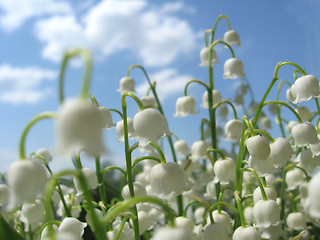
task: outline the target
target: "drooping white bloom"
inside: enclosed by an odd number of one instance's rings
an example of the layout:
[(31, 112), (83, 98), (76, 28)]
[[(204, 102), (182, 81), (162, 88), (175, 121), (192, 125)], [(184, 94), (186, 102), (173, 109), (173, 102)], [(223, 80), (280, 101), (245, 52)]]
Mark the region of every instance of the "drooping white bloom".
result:
[(295, 121), (289, 121), (289, 122), (286, 126), (286, 128), (287, 132), (291, 134), (292, 128), (299, 123)]
[(57, 122), (58, 143), (58, 147), (61, 153), (66, 154), (70, 154), (78, 148), (84, 148), (86, 152), (91, 155), (95, 156), (101, 153), (105, 150), (104, 147), (102, 135), (103, 122), (99, 110), (91, 103), (87, 101), (76, 98), (78, 99), (71, 99), (64, 101), (59, 111)]
[(286, 221), (287, 225), (290, 231), (291, 230), (295, 230), (299, 231), (307, 228), (306, 221), (306, 219), (304, 215), (300, 212), (292, 212), (288, 214)]
[[(74, 218), (78, 218), (80, 215), (81, 210), (80, 203), (80, 199), (79, 201), (80, 196), (71, 194), (66, 194), (68, 195), (64, 195), (64, 197), (66, 204), (71, 211), (71, 216)], [(62, 201), (60, 201), (58, 207), (57, 211), (57, 215), (62, 217), (63, 216), (65, 215), (65, 210)]]
[(207, 158), (207, 150), (211, 147), (209, 143), (205, 141), (197, 141), (193, 143), (191, 147), (191, 154), (190, 158), (193, 160), (203, 159)]
[[(221, 93), (218, 90), (214, 89), (213, 91), (212, 89), (212, 102), (214, 106), (216, 104), (219, 103), (222, 99)], [(205, 91), (203, 94), (202, 99), (202, 103), (201, 107), (206, 108), (208, 108), (209, 104), (208, 103), (208, 91)]]
[(193, 232), (194, 227), (194, 223), (193, 220), (187, 217), (185, 217), (179, 216), (181, 217), (176, 217), (175, 220), (175, 224), (178, 228), (182, 228), (183, 229), (190, 232)]
[(293, 151), (291, 146), (288, 140), (280, 137), (281, 138), (274, 139), (276, 140), (272, 143), (270, 145), (271, 152), (270, 153), (270, 157), (273, 161), (275, 166), (278, 168), (284, 167), (289, 160), (291, 159), (293, 155)]
[(264, 177), (268, 175), (268, 174), (272, 174), (276, 173), (278, 169), (276, 168), (275, 167), (273, 161), (270, 157), (266, 160), (258, 160), (250, 156), (249, 159), (249, 166), (255, 169), (260, 176), (264, 176)]
[(232, 230), (231, 225), (232, 220), (229, 214), (226, 212), (222, 210), (221, 210), (220, 214), (218, 210), (216, 210), (212, 213), (215, 224), (216, 223), (222, 223), (221, 227), (223, 227), (228, 234), (231, 234)]
[[(200, 62), (199, 66), (208, 66), (209, 63), (208, 59), (209, 61), (209, 54), (210, 48), (208, 47), (203, 48), (200, 52), (200, 56), (201, 64)], [(215, 65), (213, 64), (218, 63), (217, 55), (215, 50), (213, 48), (212, 50), (211, 61), (211, 65)]]
[(250, 155), (254, 158), (258, 160), (266, 160), (269, 156), (271, 151), (268, 139), (265, 137), (260, 135), (256, 135), (249, 138), (246, 141), (247, 148)]
[(247, 226), (244, 228), (240, 226), (240, 227), (237, 228), (233, 234), (232, 240), (259, 240), (260, 238), (259, 232), (255, 228), (251, 226)]
[(186, 141), (182, 140), (179, 140), (175, 142), (174, 147), (174, 148), (178, 155), (183, 156), (185, 156), (189, 154), (190, 153), (190, 149)]
[[(265, 186), (267, 187), (264, 187), (264, 190), (266, 194), (268, 199), (276, 201), (277, 197), (277, 194), (274, 188), (269, 186)], [(263, 199), (260, 187), (257, 187), (254, 191), (253, 193), (253, 197), (254, 203), (255, 203)]]
[(293, 190), (297, 188), (301, 183), (305, 181), (306, 176), (304, 174), (300, 169), (296, 168), (294, 168), (286, 173), (286, 178), (285, 180), (288, 187), (287, 189), (289, 190)]
[(243, 64), (240, 59), (234, 58), (229, 58), (224, 64), (224, 73), (223, 78), (226, 79), (226, 78), (235, 79), (238, 77), (243, 78), (247, 75), (245, 74), (244, 73), (244, 68)]
[(153, 97), (149, 96), (144, 96), (140, 98), (140, 100), (144, 107), (149, 108), (154, 108), (156, 104), (155, 99)]
[(320, 172), (319, 172), (313, 176), (311, 180), (308, 184), (308, 197), (307, 197), (309, 204), (309, 213), (312, 217), (319, 218), (320, 218), (320, 200), (319, 202), (320, 196), (320, 187), (319, 189), (320, 181)]
[(44, 190), (47, 181), (47, 177), (46, 172), (44, 168), (38, 160), (32, 159), (27, 159), (23, 160), (19, 160), (12, 163), (9, 169), (8, 176), (8, 183), (12, 193), (16, 201), (21, 202), (29, 202), (35, 200), (37, 196), (42, 194)]
[[(92, 230), (94, 233), (95, 231), (95, 227), (93, 223), (92, 216), (92, 212), (90, 211), (88, 211), (86, 216), (86, 220), (88, 224)], [(94, 208), (93, 211), (94, 211), (96, 215), (100, 222), (101, 221), (103, 220), (103, 214), (101, 210), (97, 208)]]
[(81, 237), (84, 233), (84, 229), (87, 225), (87, 223), (84, 223), (75, 218), (69, 217), (65, 217), (67, 218), (64, 218), (60, 225), (58, 229), (58, 232), (68, 233), (73, 235), (77, 237)]
[(141, 235), (146, 231), (152, 227), (155, 223), (156, 222), (154, 216), (145, 211), (138, 211), (139, 229), (140, 236)]
[(234, 45), (241, 46), (241, 44), (239, 36), (237, 32), (233, 30), (228, 30), (230, 31), (225, 32), (223, 40), (230, 45)]
[(194, 98), (190, 96), (184, 96), (178, 98), (176, 104), (176, 113), (172, 116), (179, 117), (184, 117), (190, 114), (195, 114), (197, 113), (196, 108), (196, 103)]
[(203, 195), (208, 199), (216, 199), (216, 189), (215, 184), (216, 184), (214, 180), (209, 182), (208, 181), (206, 188), (206, 193)]
[[(320, 156), (320, 140), (318, 143), (314, 144), (309, 144), (309, 147), (311, 151), (313, 156)], [(318, 133), (318, 140), (320, 136)]]
[(295, 141), (295, 145), (299, 147), (304, 147), (309, 144), (315, 144), (319, 142), (319, 139), (318, 139), (316, 130), (313, 124), (309, 122), (305, 122), (303, 123), (299, 123), (292, 127), (292, 129), (291, 133)]
[(205, 229), (203, 235), (203, 240), (229, 240), (229, 234), (226, 230), (223, 222), (217, 222), (213, 224), (209, 224)]
[(319, 82), (317, 78), (315, 76), (311, 75), (306, 75), (297, 79), (293, 85), (291, 87), (291, 93), (294, 99), (293, 103), (297, 103), (310, 100), (310, 99), (319, 98), (320, 94), (319, 87)]
[[(116, 123), (116, 130), (118, 137), (118, 141), (124, 141), (124, 125), (123, 120), (121, 120)], [(136, 139), (136, 134), (133, 125), (133, 119), (131, 118), (127, 118), (128, 136), (128, 137), (132, 139)]]
[[(128, 222), (127, 221), (124, 225), (124, 226), (119, 237), (119, 240), (133, 240), (134, 238), (134, 234), (131, 228), (130, 227)], [(121, 221), (121, 220), (117, 218), (113, 223), (112, 225), (113, 231), (111, 231), (107, 232), (107, 235), (108, 239), (115, 239), (115, 237), (120, 227)]]
[(269, 117), (265, 116), (264, 117), (260, 117), (259, 119), (259, 123), (261, 127), (262, 130), (267, 130), (272, 128), (271, 123), (271, 121)]
[(204, 213), (205, 215), (206, 210), (205, 208), (201, 206), (201, 207), (196, 208), (196, 210), (194, 212), (195, 223), (197, 224), (201, 224), (199, 223), (203, 222), (204, 218)]
[(249, 206), (245, 208), (244, 211), (244, 216), (246, 223), (247, 224), (251, 225), (252, 224), (254, 220), (253, 213), (253, 207)]
[[(94, 189), (98, 187), (98, 183), (96, 174), (94, 171), (89, 168), (82, 168), (81, 171), (86, 181), (88, 189)], [(84, 191), (82, 187), (78, 178), (74, 177), (73, 179), (74, 183), (74, 185), (76, 189), (79, 194), (82, 194)]]
[[(145, 195), (147, 195), (145, 187), (138, 182), (134, 182), (133, 185), (134, 193), (135, 197), (147, 196)], [(125, 185), (122, 190), (122, 197), (126, 200), (131, 198), (130, 194), (129, 187), (128, 185)]]
[(133, 120), (133, 126), (136, 133), (139, 138), (139, 146), (143, 147), (147, 145), (151, 142), (156, 142), (161, 138), (167, 135), (171, 135), (164, 117), (160, 112), (155, 109), (151, 108), (148, 108), (141, 111), (136, 114)]
[(269, 226), (277, 224), (280, 220), (280, 209), (278, 204), (273, 200), (261, 200), (257, 202), (256, 202), (253, 208), (253, 213), (256, 224), (259, 227), (268, 228)]
[(25, 224), (30, 225), (28, 224), (33, 225), (41, 223), (44, 219), (45, 213), (44, 207), (42, 201), (38, 199), (31, 203), (25, 203), (22, 205), (21, 212), (21, 216), (20, 218)]
[(238, 141), (241, 139), (242, 131), (243, 124), (241, 120), (236, 119), (232, 119), (227, 122), (225, 126), (225, 139), (229, 141)]
[(313, 156), (313, 154), (310, 148), (303, 148), (299, 154), (297, 158), (298, 162), (299, 160), (302, 166), (309, 174), (313, 174), (314, 170), (320, 166), (320, 156)]
[(156, 164), (151, 170), (149, 180), (150, 178), (150, 183), (152, 190), (152, 194), (157, 196), (163, 199), (169, 199), (177, 196), (181, 194), (185, 191), (191, 190), (191, 183), (189, 179), (181, 167), (177, 164), (173, 162), (168, 162), (166, 163)]
[(48, 151), (50, 150), (45, 148), (41, 148), (36, 151), (36, 155), (42, 156), (47, 163), (51, 162), (52, 160), (52, 155), (50, 151)]
[(10, 195), (10, 191), (7, 185), (3, 184), (0, 184), (0, 206), (4, 206), (7, 205), (7, 204), (9, 200)]
[(126, 91), (131, 92), (135, 92), (135, 82), (133, 78), (129, 76), (127, 76), (122, 78), (121, 77), (120, 84), (120, 89), (116, 90), (119, 92), (123, 92)]
[(155, 230), (152, 240), (192, 240), (193, 238), (191, 233), (182, 228), (175, 228), (167, 226), (165, 226)]
[(214, 167), (214, 172), (217, 179), (223, 185), (225, 185), (231, 182), (231, 181), (235, 181), (236, 164), (235, 163), (233, 159), (229, 158), (224, 158), (226, 159), (219, 159), (215, 162)]
[(116, 125), (113, 123), (113, 119), (110, 111), (105, 107), (98, 107), (99, 112), (100, 112), (102, 124), (103, 127), (109, 129), (111, 129)]
[(310, 121), (310, 120), (312, 117), (312, 112), (310, 112), (310, 110), (305, 106), (299, 106), (295, 109), (296, 111), (299, 115), (303, 121)]

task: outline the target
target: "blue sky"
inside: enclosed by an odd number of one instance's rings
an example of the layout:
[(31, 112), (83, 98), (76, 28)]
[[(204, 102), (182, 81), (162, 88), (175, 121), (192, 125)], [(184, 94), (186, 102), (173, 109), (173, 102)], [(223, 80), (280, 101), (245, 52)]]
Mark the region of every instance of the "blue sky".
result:
[[(170, 130), (190, 144), (200, 138), (199, 128), (201, 118), (207, 117), (207, 111), (200, 108), (203, 87), (192, 85), (188, 94), (196, 98), (200, 114), (184, 118), (174, 118), (176, 98), (183, 95), (184, 84), (193, 77), (207, 82), (207, 69), (199, 66), (199, 52), (204, 46), (204, 31), (212, 27), (219, 14), (228, 15), (231, 27), (239, 33), (242, 43), (242, 47), (234, 47), (236, 57), (243, 61), (248, 81), (252, 84), (256, 101), (260, 100), (271, 80), (276, 63), (280, 61), (291, 61), (301, 65), (311, 74), (320, 77), (320, 4), (319, 0), (283, 0), (253, 1), (245, 0), (213, 1), (207, 0), (195, 1), (79, 1), (27, 0), (23, 1), (11, 0), (0, 0), (0, 115), (0, 170), (6, 170), (10, 163), (18, 158), (18, 145), (20, 136), (26, 124), (37, 114), (44, 111), (54, 111), (58, 110), (57, 78), (63, 51), (70, 47), (84, 47), (92, 50), (94, 62), (91, 90), (103, 107), (120, 109), (119, 81), (126, 73), (130, 64), (143, 64), (150, 75), (152, 80), (156, 80), (165, 113), (168, 118)], [(42, 147), (55, 149), (54, 121), (47, 120), (37, 124), (31, 131), (27, 139), (27, 153), (33, 152)], [(219, 63), (215, 67), (215, 88), (221, 91), (223, 98), (233, 97), (240, 80), (223, 79), (223, 63), (232, 55), (223, 47), (217, 47)], [(80, 62), (75, 62), (68, 70), (66, 77), (66, 97), (72, 97), (79, 93), (82, 70)], [(118, 143), (115, 129), (105, 131), (105, 140), (110, 153), (106, 158), (114, 160), (116, 165), (123, 165), (122, 143)], [(140, 70), (133, 70), (132, 75), (136, 81), (138, 96), (144, 96), (146, 81)], [(280, 71), (280, 77), (292, 82), (292, 69), (287, 68)], [(217, 29), (216, 37), (221, 38), (227, 29), (226, 23), (222, 20)], [(134, 103), (129, 100), (129, 114), (133, 117), (137, 109)], [(57, 161), (52, 164), (57, 168), (62, 165), (69, 166), (70, 161)], [(114, 121), (119, 121), (118, 116), (114, 115)], [(275, 89), (271, 94), (270, 98), (275, 96)]]

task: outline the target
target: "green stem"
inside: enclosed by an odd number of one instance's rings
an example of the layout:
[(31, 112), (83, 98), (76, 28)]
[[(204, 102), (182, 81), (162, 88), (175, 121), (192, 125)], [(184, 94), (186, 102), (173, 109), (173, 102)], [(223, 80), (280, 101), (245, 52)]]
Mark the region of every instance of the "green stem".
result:
[(123, 116), (121, 112), (116, 109), (109, 109), (109, 111), (111, 111), (115, 112), (120, 115), (121, 119), (123, 119)]
[(82, 56), (83, 59), (85, 63), (85, 68), (83, 76), (81, 93), (80, 96), (82, 99), (86, 99), (88, 95), (89, 91), (90, 84), (91, 68), (92, 62), (91, 55), (89, 51), (84, 49), (73, 49), (65, 52), (59, 74), (59, 96), (60, 104), (63, 103), (64, 99), (64, 91), (63, 87), (64, 83), (64, 77), (68, 61), (70, 59), (79, 55)]
[(205, 87), (208, 92), (210, 89), (210, 87), (208, 85), (201, 81), (196, 79), (191, 79), (190, 82), (189, 80), (185, 86), (184, 91), (184, 96), (188, 96), (187, 92), (188, 86), (192, 83), (197, 83)]
[(288, 104), (286, 102), (280, 101), (266, 101), (268, 102), (264, 102), (263, 105), (263, 106), (273, 104), (279, 104), (284, 106), (288, 108), (296, 117), (300, 124), (301, 123), (303, 122), (301, 118), (297, 112)]
[(227, 16), (225, 15), (219, 15), (217, 19), (211, 32), (210, 43), (214, 42), (213, 41), (215, 32), (219, 22), (223, 17), (226, 20), (228, 27), (229, 30), (231, 30), (231, 26)]
[(248, 171), (252, 173), (256, 179), (257, 182), (260, 188), (263, 200), (266, 201), (268, 200), (268, 198), (265, 191), (262, 183), (259, 177), (256, 172), (253, 168), (245, 168), (241, 170), (246, 171)]
[(208, 154), (210, 152), (214, 152), (219, 153), (222, 159), (225, 159), (226, 158), (223, 152), (217, 149), (211, 149), (207, 150)]
[[(106, 207), (107, 205), (108, 204), (106, 191), (103, 179), (103, 174), (101, 170), (101, 168), (100, 157), (95, 157), (96, 172), (98, 183), (98, 188), (101, 200), (104, 206)], [(104, 211), (104, 208), (102, 208), (102, 211)]]
[(56, 118), (57, 116), (57, 114), (53, 112), (44, 112), (35, 116), (27, 125), (23, 131), (22, 135), (20, 139), (19, 150), (19, 155), (21, 160), (24, 159), (26, 159), (25, 148), (25, 140), (28, 133), (31, 127), (40, 120), (48, 118)]
[(258, 135), (255, 133), (255, 130), (250, 122), (248, 121), (247, 116), (243, 116), (242, 119), (245, 124), (248, 128), (249, 131), (251, 135), (252, 136)]
[(163, 152), (159, 146), (155, 143), (154, 142), (150, 142), (150, 145), (154, 147), (157, 151), (160, 157), (161, 163), (166, 163), (166, 160)]
[(61, 222), (56, 220), (52, 220), (52, 221), (47, 222), (41, 226), (38, 236), (38, 239), (42, 239), (41, 238), (42, 233), (45, 228), (46, 227), (50, 225), (55, 225), (60, 226)]
[(137, 158), (132, 162), (132, 169), (140, 162), (144, 160), (149, 160), (151, 159), (157, 161), (159, 163), (161, 163), (161, 160), (159, 158), (152, 156), (145, 156)]
[(219, 106), (223, 104), (227, 104), (230, 105), (233, 111), (234, 115), (234, 119), (238, 119), (236, 110), (234, 106), (229, 100), (230, 99), (226, 99), (222, 101), (221, 101), (213, 106), (214, 110), (216, 110)]
[(115, 237), (114, 240), (118, 240), (122, 232), (124, 226), (128, 219), (129, 218), (123, 218), (121, 223), (119, 227)]
[(92, 101), (96, 107), (99, 107), (99, 103), (98, 102), (94, 96), (93, 94), (89, 94), (90, 97)]
[(190, 207), (195, 204), (201, 205), (201, 202), (197, 200), (196, 200), (189, 202), (185, 208), (183, 213), (183, 217), (187, 217), (187, 212)]
[(110, 167), (105, 167), (107, 168), (103, 169), (102, 173), (103, 175), (109, 171), (112, 170), (119, 170), (123, 175), (127, 175), (126, 174), (125, 170), (124, 170), (121, 168), (117, 166), (108, 166)]
[(245, 221), (243, 209), (240, 197), (239, 196), (238, 192), (235, 191), (234, 194), (236, 202), (238, 209), (238, 210), (240, 217), (241, 226), (242, 228), (246, 228), (246, 223)]

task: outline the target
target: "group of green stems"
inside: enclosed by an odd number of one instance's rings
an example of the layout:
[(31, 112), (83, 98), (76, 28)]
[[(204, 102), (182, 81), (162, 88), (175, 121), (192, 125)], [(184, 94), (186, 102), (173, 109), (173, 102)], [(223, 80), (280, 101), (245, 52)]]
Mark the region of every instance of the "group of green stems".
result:
[[(95, 157), (96, 165), (96, 172), (99, 185), (99, 190), (101, 201), (98, 205), (104, 213), (104, 218), (101, 222), (93, 209), (97, 207), (94, 203), (91, 195), (87, 188), (85, 178), (80, 170), (82, 166), (80, 161), (80, 157), (76, 158), (78, 169), (74, 170), (67, 170), (53, 175), (47, 163), (40, 156), (52, 177), (46, 189), (45, 201), (47, 225), (58, 224), (55, 220), (55, 215), (52, 203), (50, 197), (56, 186), (65, 210), (66, 216), (71, 216), (71, 211), (68, 207), (64, 199), (62, 191), (59, 185), (59, 181), (62, 176), (68, 175), (72, 175), (78, 178), (84, 190), (85, 205), (88, 211), (91, 215), (96, 234), (98, 239), (105, 239), (105, 226), (109, 226), (110, 222), (117, 214), (125, 209), (131, 209), (133, 216), (133, 226), (136, 240), (140, 238), (138, 218), (136, 203), (141, 202), (148, 202), (160, 205), (168, 215), (168, 220), (173, 224), (172, 216), (181, 215), (185, 215), (187, 210), (192, 204), (197, 203), (205, 205), (209, 211), (210, 221), (214, 223), (211, 212), (216, 206), (221, 212), (221, 206), (225, 206), (234, 211), (236, 217), (235, 227), (240, 226), (245, 227), (242, 203), (242, 175), (244, 171), (249, 171), (253, 173), (261, 189), (263, 200), (268, 199), (263, 187), (265, 184), (265, 178), (261, 181), (259, 177), (252, 168), (244, 168), (244, 162), (242, 161), (248, 154), (245, 143), (246, 138), (250, 135), (263, 134), (272, 141), (274, 140), (268, 134), (261, 130), (255, 129), (258, 120), (263, 107), (269, 104), (277, 104), (277, 112), (283, 136), (284, 135), (280, 113), (280, 105), (284, 105), (295, 114), (299, 122), (303, 122), (298, 114), (286, 103), (278, 100), (279, 94), (276, 101), (266, 101), (267, 96), (278, 79), (277, 75), (280, 68), (285, 65), (292, 65), (297, 69), (294, 73), (298, 72), (302, 75), (306, 75), (303, 69), (295, 63), (289, 62), (279, 62), (275, 68), (273, 78), (256, 111), (254, 118), (249, 121), (245, 115), (242, 119), (244, 123), (239, 148), (236, 164), (236, 188), (234, 193), (237, 209), (230, 205), (222, 202), (222, 196), (224, 189), (221, 190), (220, 183), (216, 183), (216, 195), (218, 199), (217, 203), (212, 206), (200, 199), (189, 203), (185, 209), (183, 207), (183, 201), (181, 195), (177, 197), (178, 214), (173, 212), (164, 202), (158, 199), (150, 197), (139, 197), (135, 198), (133, 184), (133, 166), (138, 162), (151, 157), (143, 157), (139, 159), (133, 164), (131, 157), (131, 152), (139, 146), (136, 144), (129, 146), (128, 130), (127, 125), (127, 106), (125, 97), (130, 95), (136, 102), (141, 110), (144, 108), (141, 102), (134, 94), (127, 92), (122, 92), (121, 99), (122, 113), (114, 109), (109, 109), (120, 114), (124, 124), (124, 138), (126, 165), (127, 169), (125, 171), (117, 167), (111, 167), (101, 170), (100, 160), (99, 156)], [(221, 104), (226, 103), (232, 106), (235, 118), (237, 118), (237, 114), (235, 109), (229, 101), (225, 100), (213, 106), (212, 90), (214, 90), (213, 69), (211, 62), (212, 51), (213, 47), (219, 43), (226, 45), (230, 50), (233, 57), (235, 56), (231, 46), (221, 40), (214, 41), (214, 34), (219, 21), (224, 18), (228, 22), (229, 31), (231, 28), (227, 16), (220, 15), (218, 18), (212, 30), (207, 30), (205, 37), (207, 46), (207, 34), (210, 33), (208, 66), (209, 80), (208, 85), (201, 81), (193, 79), (186, 84), (185, 89), (185, 95), (187, 95), (187, 88), (190, 83), (195, 82), (205, 86), (208, 93), (209, 124), (211, 132), (211, 149), (208, 153), (213, 165), (217, 158), (217, 154), (216, 123), (215, 111)], [(118, 169), (126, 174), (131, 199), (108, 209), (107, 197), (105, 187), (103, 183), (103, 173), (113, 169)], [(88, 51), (81, 49), (75, 49), (66, 52), (62, 64), (59, 77), (59, 89), (60, 103), (64, 102), (63, 88), (64, 76), (67, 64), (69, 59), (78, 55), (82, 56), (86, 64), (83, 79), (80, 97), (83, 99), (87, 99), (89, 91), (91, 72), (91, 57)], [(27, 133), (34, 124), (41, 119), (57, 117), (56, 113), (44, 113), (36, 116), (27, 126), (22, 135), (20, 143), (20, 159), (26, 159), (24, 144)], [(143, 67), (139, 65), (131, 65), (126, 75), (129, 76), (132, 69), (139, 68), (143, 71), (150, 87), (148, 92), (151, 90), (156, 101), (158, 110), (164, 115), (156, 90), (156, 84), (151, 82), (147, 73)], [(283, 181), (281, 191), (281, 219), (284, 220), (284, 194), (285, 178), (287, 170), (296, 166), (291, 164), (284, 169), (283, 176)], [(172, 154), (173, 161), (177, 163), (177, 159), (171, 136), (167, 136)], [(160, 159), (154, 158), (157, 162), (164, 162), (166, 161), (161, 150), (155, 143), (151, 145), (160, 153)], [(90, 95), (93, 102), (99, 107), (98, 103), (94, 97)], [(50, 226), (49, 233), (53, 230)], [(318, 109), (319, 105), (316, 99)]]

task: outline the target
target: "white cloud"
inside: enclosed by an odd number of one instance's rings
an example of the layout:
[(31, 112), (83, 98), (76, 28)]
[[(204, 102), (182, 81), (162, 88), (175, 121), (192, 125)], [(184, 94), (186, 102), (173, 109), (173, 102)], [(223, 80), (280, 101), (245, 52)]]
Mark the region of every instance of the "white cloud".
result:
[(51, 89), (47, 86), (43, 88), (43, 82), (56, 78), (56, 74), (54, 71), (42, 69), (37, 67), (13, 67), (9, 65), (5, 64), (0, 66), (0, 101), (15, 104), (26, 104), (35, 103), (51, 94)]
[[(192, 79), (192, 77), (188, 75), (180, 75), (176, 69), (171, 68), (167, 68), (167, 69), (162, 70), (150, 75), (150, 80), (153, 81), (151, 82), (156, 81), (156, 89), (157, 93), (162, 101), (166, 100), (169, 97), (177, 95), (181, 95), (181, 97), (184, 93), (184, 88), (187, 82)], [(136, 87), (137, 94), (141, 97), (142, 96), (144, 96), (147, 91), (149, 87), (148, 83), (144, 82)]]
[(151, 66), (164, 66), (172, 62), (181, 54), (185, 54), (189, 52), (195, 47), (197, 34), (193, 31), (189, 23), (171, 14), (182, 8), (184, 4), (180, 2), (174, 4), (164, 5), (161, 11), (146, 1), (116, 1), (104, 0), (90, 9), (87, 14), (78, 19), (72, 15), (58, 15), (45, 19), (39, 20), (36, 25), (35, 32), (36, 37), (45, 44), (42, 53), (43, 57), (55, 62), (59, 62), (63, 52), (66, 48), (80, 46), (88, 48), (97, 56), (101, 58), (107, 57), (119, 51), (126, 51), (137, 56), (141, 59), (144, 65)]
[(3, 12), (0, 17), (0, 21), (1, 27), (5, 32), (11, 32), (21, 27), (24, 22), (29, 19), (33, 17), (42, 16), (47, 14), (66, 13), (71, 13), (72, 11), (70, 4), (64, 1), (44, 0), (23, 0), (19, 1), (9, 0), (0, 0), (0, 7)]

